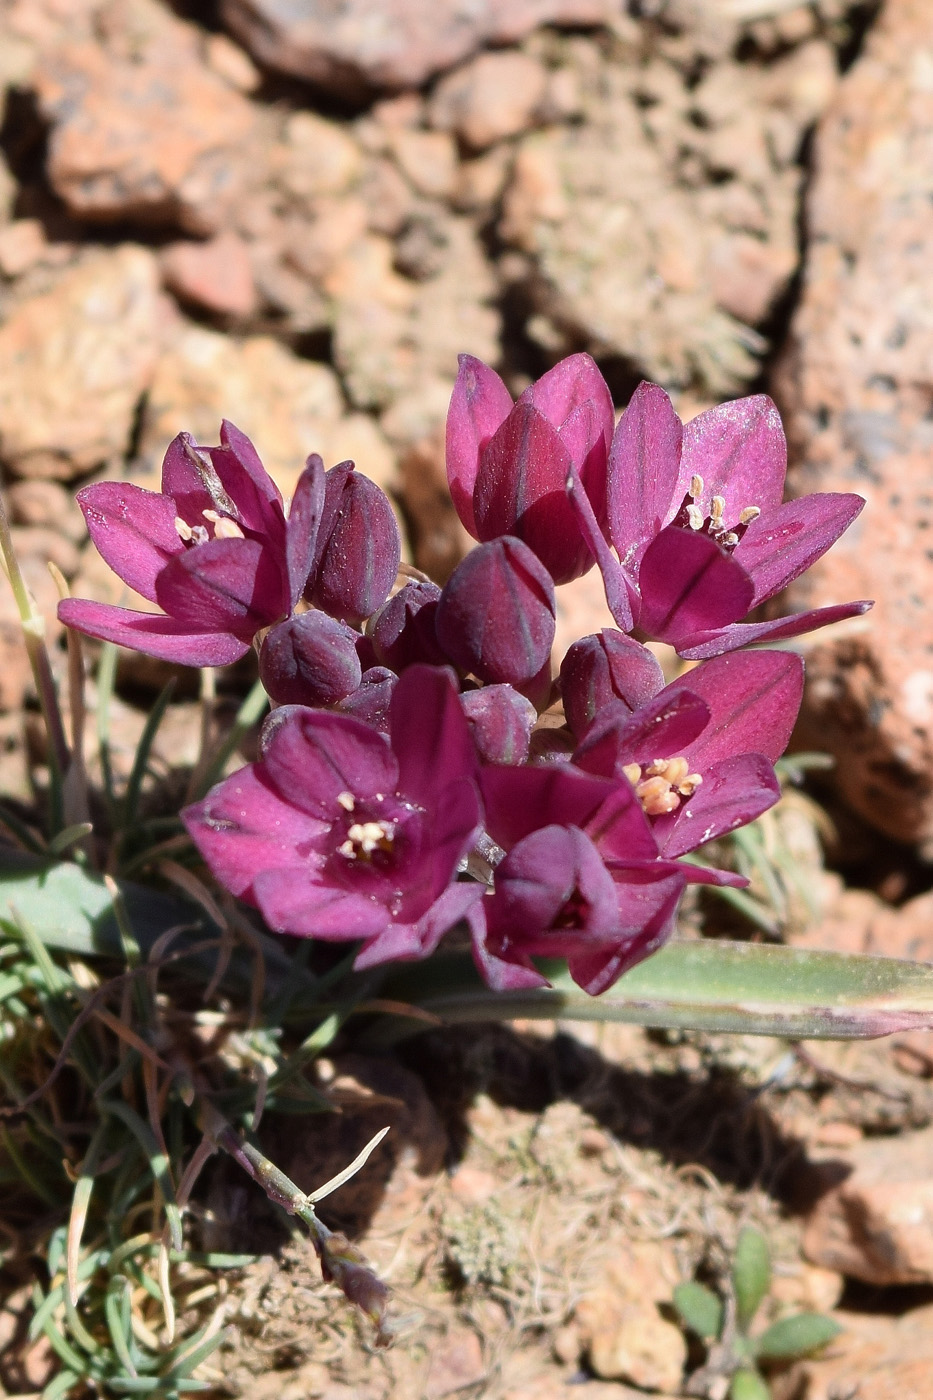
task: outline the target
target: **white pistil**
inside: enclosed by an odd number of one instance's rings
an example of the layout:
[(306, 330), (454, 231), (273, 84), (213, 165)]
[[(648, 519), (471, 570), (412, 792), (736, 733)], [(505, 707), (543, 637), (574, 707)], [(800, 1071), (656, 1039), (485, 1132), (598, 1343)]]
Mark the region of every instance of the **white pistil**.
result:
[(216, 510), (206, 509), (201, 512), (203, 517), (214, 525), (214, 537), (230, 539), (235, 538), (244, 538), (243, 531), (237, 523), (228, 517), (220, 515)]

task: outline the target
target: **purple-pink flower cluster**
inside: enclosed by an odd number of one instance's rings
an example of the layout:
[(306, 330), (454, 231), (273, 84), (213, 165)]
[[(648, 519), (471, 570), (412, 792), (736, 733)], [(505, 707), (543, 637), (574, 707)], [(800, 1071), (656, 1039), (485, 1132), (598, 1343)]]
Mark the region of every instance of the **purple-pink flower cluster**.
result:
[[(611, 396), (594, 361), (578, 354), (559, 363), (514, 401), (497, 373), (464, 355), (446, 426), (448, 477), (457, 514), (477, 542), (443, 587), (400, 566), (400, 535), (386, 494), (347, 461), (326, 471), (320, 457), (310, 457), (288, 510), (248, 438), (225, 422), (218, 447), (202, 447), (182, 433), (166, 453), (160, 494), (106, 481), (78, 495), (96, 547), (122, 580), (163, 610), (159, 615), (70, 598), (59, 607), (62, 620), (84, 633), (163, 658), (200, 666), (226, 665), (254, 649), (272, 707), (258, 757), (182, 813), (189, 832), (213, 876), (283, 934), (359, 943), (356, 967), (426, 957), (456, 924), (469, 927), (477, 967), (495, 989), (544, 984), (536, 959), (564, 958), (575, 982), (595, 995), (668, 939), (686, 883), (742, 884), (739, 876), (682, 858), (765, 812), (780, 796), (774, 765), (789, 740), (802, 697), (803, 663), (791, 650), (739, 650), (747, 644), (788, 638), (867, 609), (860, 601), (781, 618), (748, 617), (825, 552), (863, 507), (857, 495), (815, 495), (783, 503), (786, 447), (777, 410), (764, 395), (719, 406), (682, 425), (662, 388), (642, 383), (616, 425)], [(615, 626), (573, 642), (554, 674), (555, 590), (596, 565)], [(665, 642), (692, 665), (668, 684), (650, 642)]]

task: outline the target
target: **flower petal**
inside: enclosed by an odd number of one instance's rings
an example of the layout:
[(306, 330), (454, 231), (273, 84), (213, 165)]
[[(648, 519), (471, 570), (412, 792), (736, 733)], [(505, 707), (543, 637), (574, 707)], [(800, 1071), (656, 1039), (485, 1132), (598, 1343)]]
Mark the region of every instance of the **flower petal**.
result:
[(795, 724), (803, 693), (804, 673), (803, 661), (795, 653), (762, 650), (727, 654), (704, 662), (690, 671), (684, 682), (691, 692), (705, 700), (710, 710), (710, 721), (697, 738), (675, 751), (686, 757), (692, 768), (704, 771), (706, 765), (742, 752), (762, 753), (773, 762), (784, 752)]
[(161, 487), (162, 493), (174, 501), (177, 514), (190, 525), (202, 520), (203, 510), (215, 508), (216, 503), (205, 483), (204, 468), (211, 470), (207, 450), (198, 447), (190, 433), (181, 432), (169, 445), (162, 463)]
[(658, 534), (645, 551), (638, 574), (642, 601), (637, 625), (649, 637), (669, 642), (679, 651), (697, 634), (736, 622), (748, 613), (754, 593), (753, 583), (739, 563), (724, 554), (717, 544), (707, 536), (681, 527), (667, 527)]
[(601, 372), (590, 355), (582, 352), (565, 357), (525, 390), (518, 401), (530, 403), (547, 418), (554, 427), (562, 430), (582, 405), (591, 403), (608, 436), (612, 432), (614, 413), (611, 395)]
[(752, 521), (732, 555), (752, 577), (755, 588), (752, 606), (756, 606), (780, 591), (825, 553), (861, 512), (865, 502), (861, 496), (851, 493), (817, 493), (787, 502)]
[(702, 413), (685, 425), (679, 480), (671, 504), (672, 514), (677, 512), (684, 495), (689, 491), (692, 475), (699, 475), (704, 483), (703, 497), (707, 503), (714, 494), (724, 496), (726, 503), (725, 517), (729, 526), (735, 524), (743, 507), (758, 506), (763, 512), (778, 506), (782, 500), (787, 464), (786, 441), (778, 409), (767, 395), (755, 395), (722, 404)]
[(332, 820), (342, 794), (363, 798), (397, 791), (398, 765), (385, 739), (363, 722), (348, 716), (306, 709), (299, 706), (285, 706), (274, 712), (263, 728), (262, 753), (268, 780), (281, 796), (300, 810), (323, 820)]
[(293, 868), (268, 870), (257, 874), (253, 885), (256, 903), (270, 927), (280, 932), (341, 942), (373, 937), (381, 932), (389, 922), (389, 914), (383, 903), (354, 891), (349, 891), (325, 879), (315, 880), (313, 867), (306, 863), (301, 865), (297, 863)]
[(325, 475), (323, 462), (320, 456), (315, 454), (308, 458), (307, 465), (298, 480), (292, 500), (286, 525), (286, 561), (290, 599), (290, 611), (294, 611), (305, 590), (314, 558), (318, 533), (325, 500)]
[(177, 620), (160, 614), (142, 613), (108, 604), (68, 598), (58, 604), (58, 617), (63, 623), (86, 635), (164, 660), (200, 667), (230, 665), (249, 652), (249, 644), (228, 632), (196, 630)]
[(643, 381), (636, 389), (616, 428), (610, 452), (607, 488), (607, 511), (609, 535), (624, 565), (634, 566), (648, 541), (659, 531), (672, 514), (681, 458), (683, 427), (668, 396), (660, 386)]
[(780, 796), (780, 787), (771, 762), (761, 754), (745, 753), (721, 761), (704, 770), (702, 783), (678, 811), (655, 821), (654, 832), (663, 856), (670, 858), (680, 856), (751, 821), (776, 803)]
[(606, 951), (577, 954), (568, 959), (568, 970), (572, 978), (582, 989), (595, 996), (611, 987), (623, 973), (658, 949), (671, 934), (678, 904), (686, 882), (682, 868), (667, 861), (650, 864), (617, 864), (610, 867), (614, 877), (617, 921), (615, 946)]
[(191, 628), (226, 630), (247, 637), (278, 620), (288, 611), (286, 585), (279, 559), (258, 540), (243, 538), (215, 538), (173, 557), (158, 576), (156, 587), (157, 600), (168, 614)]
[(240, 522), (249, 529), (269, 537), (270, 541), (284, 545), (285, 527), (284, 505), (278, 488), (264, 467), (252, 442), (243, 432), (225, 419), (220, 428), (220, 447), (208, 449), (215, 469), (223, 487), (235, 504)]
[(379, 935), (367, 942), (356, 958), (354, 968), (360, 970), (390, 961), (401, 961), (425, 958), (434, 951), (444, 935), (465, 919), (472, 922), (470, 917), (485, 894), (484, 887), (474, 882), (458, 882), (448, 886), (419, 919), (412, 923), (389, 923)]
[(540, 827), (550, 824), (584, 826), (611, 793), (615, 785), (611, 780), (585, 773), (567, 763), (538, 766), (492, 766), (481, 770), (480, 787), (486, 811), (487, 829), (493, 840), (507, 849)]
[(598, 564), (602, 577), (607, 605), (616, 624), (622, 632), (630, 632), (633, 627), (633, 606), (637, 604), (637, 591), (632, 581), (622, 568), (606, 541), (576, 466), (572, 464), (564, 487), (577, 517), (581, 533)]
[(513, 407), (512, 398), (498, 374), (482, 362), (471, 355), (460, 355), (459, 370), (448, 413), (446, 431), (446, 456), (448, 483), (454, 506), (464, 526), (474, 538), (478, 538), (473, 509), (473, 495), (479, 467), (480, 453)]
[(202, 800), (183, 809), (181, 816), (189, 833), (215, 877), (236, 896), (252, 899), (253, 880), (258, 873), (274, 869), (295, 870), (303, 868), (313, 858), (310, 853), (330, 828), (284, 800), (263, 777), (261, 765), (251, 764), (241, 769), (211, 790)]
[(156, 578), (171, 558), (186, 551), (175, 525), (178, 509), (170, 497), (146, 490), (130, 483), (102, 482), (86, 487), (77, 493), (76, 499), (84, 514), (90, 537), (104, 560), (123, 581), (145, 598), (154, 602), (156, 598)]
[(437, 808), (441, 794), (453, 783), (461, 779), (476, 779), (478, 765), (468, 722), (462, 708), (452, 673), (449, 669), (420, 664), (409, 667), (400, 677), (393, 692), (390, 708), (390, 729), (392, 746), (397, 758), (399, 770), (398, 790), (408, 799), (430, 811)]
[(792, 638), (828, 625), (864, 614), (874, 605), (870, 599), (829, 606), (759, 623), (738, 623), (694, 636), (689, 644), (678, 647), (679, 654), (685, 659), (698, 660), (714, 657), (750, 644), (765, 641), (774, 641)]
[(612, 702), (595, 718), (573, 755), (573, 762), (585, 771), (605, 776), (621, 777), (625, 765), (681, 755), (701, 734), (710, 719), (710, 708), (706, 701), (689, 690), (689, 676), (685, 684), (676, 683), (668, 687), (633, 713), (620, 701)]

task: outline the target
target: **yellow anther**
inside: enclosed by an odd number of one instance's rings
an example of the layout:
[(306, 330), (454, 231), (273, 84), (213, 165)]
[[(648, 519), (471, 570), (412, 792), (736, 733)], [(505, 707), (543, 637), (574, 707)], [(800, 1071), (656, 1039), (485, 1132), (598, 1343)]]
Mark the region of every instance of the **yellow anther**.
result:
[(343, 792), (337, 795), (337, 802), (346, 812), (352, 812), (355, 808), (355, 797), (349, 792)]
[(691, 476), (690, 495), (694, 500), (698, 500), (702, 496), (704, 488), (704, 482), (702, 476), (695, 474)]
[(633, 786), (639, 783), (642, 775), (640, 765), (636, 763), (630, 763), (623, 766), (622, 772)]
[(191, 541), (193, 537), (193, 531), (190, 525), (184, 520), (180, 516), (176, 516), (174, 520), (174, 527), (181, 540), (187, 543)]
[(759, 517), (761, 513), (761, 509), (756, 506), (746, 506), (740, 511), (739, 522), (742, 525), (747, 525)]
[(700, 507), (695, 504), (691, 504), (687, 506), (686, 511), (690, 528), (696, 531), (702, 530), (704, 520), (703, 513)]

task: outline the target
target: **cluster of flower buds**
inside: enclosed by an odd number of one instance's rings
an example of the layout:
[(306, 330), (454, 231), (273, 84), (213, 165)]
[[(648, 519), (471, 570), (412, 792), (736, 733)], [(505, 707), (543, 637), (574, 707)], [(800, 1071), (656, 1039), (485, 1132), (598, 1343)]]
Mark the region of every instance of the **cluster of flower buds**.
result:
[[(110, 482), (87, 487), (78, 496), (96, 547), (120, 578), (164, 611), (150, 614), (76, 599), (61, 603), (60, 618), (78, 630), (155, 656), (199, 666), (227, 665), (257, 646), (260, 676), (273, 704), (258, 757), (182, 814), (192, 838), (215, 877), (281, 933), (360, 943), (356, 967), (426, 957), (455, 924), (469, 926), (477, 966), (491, 987), (512, 989), (545, 983), (535, 958), (562, 958), (577, 984), (596, 995), (667, 939), (686, 883), (743, 884), (740, 876), (681, 858), (763, 813), (780, 795), (773, 767), (789, 739), (802, 696), (803, 664), (790, 650), (738, 650), (747, 644), (786, 638), (866, 610), (868, 602), (849, 603), (783, 618), (743, 621), (824, 553), (863, 508), (858, 495), (823, 494), (782, 503), (787, 449), (776, 408), (764, 395), (722, 405), (682, 425), (662, 388), (643, 383), (616, 425), (610, 393), (594, 361), (578, 354), (559, 363), (514, 401), (497, 373), (464, 355), (447, 420), (448, 478), (457, 514), (477, 542), (443, 587), (400, 567), (400, 534), (388, 497), (348, 461), (328, 470), (311, 456), (288, 509), (245, 435), (225, 422), (219, 447), (204, 448), (181, 434), (166, 453), (160, 494)], [(596, 565), (616, 627), (575, 641), (552, 673), (556, 589)], [(668, 685), (649, 641), (666, 642), (693, 665)]]

